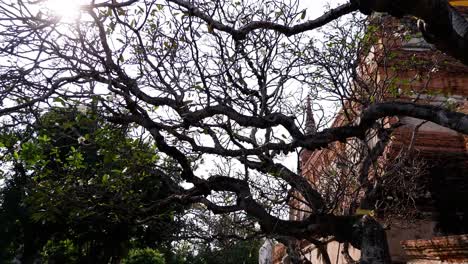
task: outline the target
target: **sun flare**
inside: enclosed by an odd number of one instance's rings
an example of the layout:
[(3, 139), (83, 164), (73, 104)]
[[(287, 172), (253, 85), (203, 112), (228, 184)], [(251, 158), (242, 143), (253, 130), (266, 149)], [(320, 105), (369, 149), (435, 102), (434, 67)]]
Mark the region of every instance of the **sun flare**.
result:
[(81, 10), (80, 9), (80, 5), (82, 5), (86, 2), (83, 0), (47, 0), (45, 3), (45, 7), (50, 11), (53, 16), (59, 17), (62, 21), (67, 22), (75, 21), (79, 19)]

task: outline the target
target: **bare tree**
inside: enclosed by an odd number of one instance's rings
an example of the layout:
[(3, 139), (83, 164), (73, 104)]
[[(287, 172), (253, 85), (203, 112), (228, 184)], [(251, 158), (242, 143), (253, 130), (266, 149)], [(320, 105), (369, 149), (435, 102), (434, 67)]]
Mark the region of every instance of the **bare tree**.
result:
[[(333, 237), (337, 241), (349, 243), (362, 251), (361, 263), (390, 263), (385, 233), (379, 223), (369, 216), (344, 215), (333, 212), (328, 199), (306, 179), (281, 162), (285, 155), (302, 148), (312, 151), (352, 139), (365, 140), (378, 126), (382, 127), (381, 118), (396, 116), (408, 116), (433, 122), (462, 133), (468, 134), (468, 116), (445, 108), (406, 102), (385, 102), (375, 99), (375, 95), (357, 96), (352, 87), (359, 77), (355, 70), (359, 63), (359, 45), (348, 49), (346, 36), (327, 48), (308, 35), (308, 31), (318, 28), (358, 9), (368, 15), (371, 11), (388, 12), (396, 17), (407, 14), (421, 17), (425, 22), (422, 27), (425, 36), (439, 48), (466, 63), (466, 21), (444, 0), (424, 1), (353, 1), (331, 10), (317, 19), (305, 21), (306, 14), (295, 0), (263, 1), (261, 5), (254, 1), (187, 1), (179, 0), (157, 1), (100, 1), (81, 6), (81, 19), (67, 23), (43, 5), (43, 1), (9, 1), (0, 3), (1, 51), (1, 96), (3, 104), (1, 113), (10, 117), (3, 119), (10, 124), (25, 122), (23, 111), (33, 116), (48, 105), (71, 102), (97, 106), (105, 117), (112, 122), (136, 125), (151, 135), (159, 150), (176, 163), (182, 179), (190, 186), (148, 206), (157, 207), (173, 203), (201, 205), (215, 214), (237, 214), (255, 221), (264, 235), (308, 240), (320, 244), (317, 238)], [(349, 120), (341, 125), (308, 134), (302, 129), (300, 119), (305, 91), (314, 90), (319, 82), (341, 105), (356, 104)], [(279, 210), (288, 206), (288, 188), (292, 188), (310, 208), (310, 214), (302, 220), (287, 220)], [(214, 165), (215, 160), (234, 163), (233, 169), (203, 171), (202, 159)], [(358, 183), (366, 187), (369, 170), (365, 167), (356, 175)], [(349, 30), (354, 40), (363, 36), (364, 30)], [(366, 155), (374, 154), (377, 158), (382, 152), (371, 148)], [(333, 66), (346, 67), (344, 74)], [(165, 177), (173, 177), (172, 171), (167, 171)]]

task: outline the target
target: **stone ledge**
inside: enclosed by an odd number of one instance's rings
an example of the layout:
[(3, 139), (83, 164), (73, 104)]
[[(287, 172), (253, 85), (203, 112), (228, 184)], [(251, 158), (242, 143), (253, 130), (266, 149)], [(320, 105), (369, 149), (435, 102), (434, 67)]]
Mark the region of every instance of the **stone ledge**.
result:
[(402, 241), (401, 244), (409, 258), (414, 259), (409, 263), (423, 263), (423, 261), (434, 263), (468, 263), (468, 235), (459, 235), (455, 236), (435, 237), (428, 240), (410, 240)]

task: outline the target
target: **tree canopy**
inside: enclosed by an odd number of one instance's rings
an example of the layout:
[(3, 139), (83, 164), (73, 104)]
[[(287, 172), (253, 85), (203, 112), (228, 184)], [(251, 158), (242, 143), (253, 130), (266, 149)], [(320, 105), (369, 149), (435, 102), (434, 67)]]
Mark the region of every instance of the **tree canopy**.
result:
[[(362, 250), (362, 263), (389, 263), (382, 227), (371, 218), (360, 215), (343, 215), (336, 212), (336, 203), (284, 162), (285, 156), (302, 148), (314, 151), (338, 142), (353, 140), (364, 146), (371, 133), (391, 135), (392, 129), (381, 123), (382, 117), (408, 116), (433, 122), (464, 134), (468, 134), (468, 116), (449, 108), (408, 102), (385, 101), (381, 95), (390, 90), (398, 92), (399, 82), (373, 83), (359, 74), (357, 68), (364, 54), (370, 51), (373, 39), (366, 32), (367, 20), (356, 13), (386, 12), (399, 18), (406, 14), (418, 17), (423, 36), (437, 48), (467, 64), (467, 21), (444, 0), (419, 1), (355, 0), (332, 9), (322, 16), (310, 20), (297, 1), (255, 1), (113, 0), (84, 2), (76, 18), (59, 17), (44, 1), (7, 0), (0, 3), (0, 91), (2, 120), (5, 129), (25, 128), (27, 138), (2, 144), (11, 155), (13, 178), (21, 186), (33, 181), (34, 209), (31, 216), (38, 223), (57, 223), (66, 231), (96, 225), (95, 232), (112, 232), (112, 228), (123, 225), (127, 232), (117, 234), (130, 236), (140, 221), (151, 221), (142, 227), (158, 227), (161, 213), (166, 217), (174, 207), (183, 207), (187, 220), (197, 224), (207, 211), (216, 214), (230, 214), (234, 220), (228, 236), (245, 239), (246, 234), (261, 234), (281, 239), (304, 239), (320, 244), (319, 238), (332, 237)], [(315, 101), (314, 107), (323, 113), (317, 123), (317, 131), (308, 134), (303, 128), (303, 103), (307, 94)], [(284, 213), (294, 195), (308, 205), (311, 215), (299, 221), (287, 219)], [(186, 228), (186, 238), (217, 237), (219, 229), (204, 226), (197, 230)], [(334, 117), (328, 110), (332, 104), (346, 112), (346, 119), (340, 126), (327, 127)], [(50, 110), (58, 106), (90, 109), (99, 119), (90, 118), (75, 111), (57, 114)], [(115, 124), (151, 138), (143, 142), (112, 131)], [(366, 181), (368, 172), (364, 165), (359, 175), (352, 174), (359, 190), (369, 189), (373, 185)], [(308, 33), (313, 30), (319, 30), (321, 38)], [(372, 243), (378, 243), (383, 250), (375, 251)], [(378, 240), (368, 239), (376, 231)], [(71, 210), (59, 210), (65, 205)], [(361, 162), (370, 164), (363, 156)]]
[[(4, 260), (8, 254), (22, 254), (23, 261), (27, 262), (42, 252), (42, 248), (55, 241), (69, 241), (71, 246), (76, 248), (77, 262), (107, 263), (111, 258), (118, 259), (124, 256), (130, 246), (144, 246), (164, 247), (178, 231), (177, 215), (183, 207), (175, 204), (164, 207), (146, 208), (152, 201), (167, 197), (173, 188), (177, 188), (177, 178), (161, 178), (158, 171), (167, 166), (166, 161), (161, 160), (154, 145), (145, 138), (131, 138), (127, 129), (113, 125), (98, 118), (95, 113), (89, 112), (82, 113), (74, 109), (54, 108), (41, 116), (31, 127), (23, 129), (8, 129), (2, 133), (2, 143), (6, 150), (2, 158), (2, 164), (11, 164), (12, 168), (5, 171), (5, 186), (2, 190), (2, 250)], [(18, 248), (23, 248), (22, 252), (17, 252)], [(49, 261), (53, 258), (48, 252)]]

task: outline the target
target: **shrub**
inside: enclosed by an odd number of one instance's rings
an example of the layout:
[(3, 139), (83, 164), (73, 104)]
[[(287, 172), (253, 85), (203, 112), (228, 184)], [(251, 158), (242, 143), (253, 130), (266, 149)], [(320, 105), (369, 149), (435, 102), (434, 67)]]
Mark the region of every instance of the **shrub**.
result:
[(131, 249), (128, 255), (122, 262), (124, 264), (165, 264), (165, 260), (163, 255), (159, 252), (156, 250), (149, 248), (145, 248), (143, 249)]

